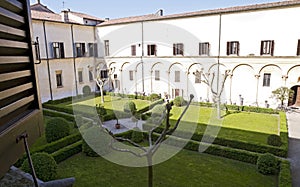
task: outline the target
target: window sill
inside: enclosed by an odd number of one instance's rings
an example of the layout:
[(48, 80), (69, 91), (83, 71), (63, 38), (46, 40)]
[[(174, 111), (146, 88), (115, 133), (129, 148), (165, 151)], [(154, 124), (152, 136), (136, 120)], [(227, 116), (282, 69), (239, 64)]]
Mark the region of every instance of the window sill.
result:
[(57, 88), (63, 88), (63, 86), (57, 86)]

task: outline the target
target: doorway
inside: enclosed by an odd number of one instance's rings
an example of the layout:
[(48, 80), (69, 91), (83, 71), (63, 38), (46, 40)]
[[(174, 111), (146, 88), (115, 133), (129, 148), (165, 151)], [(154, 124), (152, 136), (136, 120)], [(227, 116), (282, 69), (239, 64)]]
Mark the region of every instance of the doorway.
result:
[(291, 90), (295, 91), (294, 92), (293, 96), (289, 98), (288, 106), (294, 105), (295, 106), (300, 106), (300, 86), (298, 85), (291, 87)]

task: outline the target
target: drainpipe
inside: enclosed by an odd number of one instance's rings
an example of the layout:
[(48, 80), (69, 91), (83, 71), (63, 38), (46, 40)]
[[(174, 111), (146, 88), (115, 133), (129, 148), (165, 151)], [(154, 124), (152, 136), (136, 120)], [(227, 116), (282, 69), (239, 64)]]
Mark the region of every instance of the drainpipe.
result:
[(75, 50), (74, 43), (75, 45), (74, 40), (74, 35), (73, 28), (73, 24), (71, 24), (71, 35), (73, 50), (73, 63), (74, 73), (75, 83), (76, 97), (78, 94), (78, 89), (77, 80), (76, 67), (76, 63)]
[(220, 73), (220, 49), (221, 43), (220, 45), (221, 41), (221, 27), (222, 21), (221, 23), (222, 19), (221, 20), (222, 16), (220, 13), (219, 18), (219, 39), (218, 43), (219, 41), (218, 47), (218, 51), (217, 62), (218, 66), (217, 73), (217, 92), (219, 95), (219, 89)]
[(47, 66), (48, 74), (48, 78), (50, 93), (50, 99), (53, 100), (52, 86), (51, 79), (51, 77), (50, 67), (49, 60), (48, 47), (47, 43), (48, 45), (47, 38), (45, 25), (45, 21), (43, 21), (43, 26), (44, 38), (45, 42), (46, 58)]
[(142, 31), (142, 54), (141, 58), (142, 68), (142, 91), (144, 94), (144, 65), (143, 61), (144, 51), (144, 22), (141, 22), (142, 29), (141, 27)]

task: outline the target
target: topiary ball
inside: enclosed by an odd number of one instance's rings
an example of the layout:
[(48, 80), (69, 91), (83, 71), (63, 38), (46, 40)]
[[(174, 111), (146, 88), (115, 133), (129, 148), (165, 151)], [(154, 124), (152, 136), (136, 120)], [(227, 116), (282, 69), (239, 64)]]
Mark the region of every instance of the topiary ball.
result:
[(125, 103), (124, 106), (124, 112), (130, 112), (133, 116), (137, 110), (136, 107), (135, 103), (133, 101), (129, 101)]
[(187, 103), (186, 99), (185, 101), (183, 97), (179, 96), (178, 96), (173, 100), (173, 104), (178, 107), (183, 106), (187, 104)]
[(131, 136), (131, 140), (136, 143), (139, 143), (143, 141), (143, 133), (139, 128), (135, 127), (134, 129), (133, 127), (133, 131)]
[(55, 118), (50, 119), (47, 123), (45, 130), (45, 133), (46, 139), (48, 143), (58, 140), (69, 135), (70, 135), (70, 126), (68, 121), (67, 121), (63, 118), (59, 117), (55, 117)]
[[(46, 153), (36, 153), (31, 156), (32, 160), (37, 177), (43, 181), (48, 181), (56, 179), (57, 173), (57, 164), (53, 157), (50, 154)], [(25, 159), (23, 163), (21, 167), (21, 168), (24, 172), (29, 173), (32, 175), (32, 172), (29, 166), (28, 159)]]
[(282, 145), (281, 137), (277, 135), (271, 134), (273, 135), (268, 136), (268, 137), (267, 141), (268, 145), (277, 146), (278, 146), (278, 147)]
[(104, 155), (108, 154), (111, 150), (110, 146), (109, 145), (111, 141), (110, 137), (103, 131), (100, 129), (102, 128), (97, 126), (87, 129), (83, 135), (83, 139), (82, 150), (87, 156), (93, 157), (97, 157), (100, 155)]
[(257, 161), (257, 170), (261, 173), (265, 175), (274, 175), (278, 174), (279, 168), (279, 163), (277, 158), (273, 155), (269, 153), (267, 153), (260, 156), (259, 157)]

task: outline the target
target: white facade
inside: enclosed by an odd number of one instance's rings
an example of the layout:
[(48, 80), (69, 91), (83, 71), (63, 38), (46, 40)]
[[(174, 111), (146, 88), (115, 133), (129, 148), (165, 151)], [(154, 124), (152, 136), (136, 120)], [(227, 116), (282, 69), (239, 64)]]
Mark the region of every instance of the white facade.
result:
[[(226, 70), (231, 70), (225, 84), (223, 102), (239, 105), (243, 97), (243, 104), (264, 107), (268, 104), (272, 107), (277, 107), (279, 102), (271, 98), (272, 91), (282, 86), (293, 88), (296, 92), (299, 85), (300, 69), (299, 43), (300, 37), (300, 25), (296, 23), (300, 15), (300, 1), (287, 1), (282, 2), (215, 10), (165, 16), (158, 15), (124, 18), (117, 20), (110, 20), (99, 24), (95, 27), (91, 26), (67, 23), (46, 22), (47, 42), (65, 42), (65, 59), (49, 60), (53, 99), (74, 95), (72, 91), (77, 84), (79, 95), (83, 85), (88, 85), (95, 89), (95, 83), (88, 80), (88, 70), (95, 69), (99, 64), (113, 70), (111, 77), (113, 81), (115, 92), (130, 94), (139, 93), (146, 94), (157, 93), (172, 99), (178, 95), (187, 98), (189, 94), (194, 93), (196, 101), (211, 101), (211, 92), (207, 85), (195, 80), (195, 73), (201, 71), (211, 80), (213, 73), (220, 72), (220, 81)], [(75, 42), (85, 43), (86, 47), (90, 43), (97, 43), (98, 58), (89, 57), (73, 58), (73, 46)], [(42, 64), (38, 65), (40, 85), (43, 102), (49, 99), (49, 85), (46, 60), (42, 60)], [(40, 38), (40, 45), (44, 47), (45, 43), (43, 33), (43, 22), (39, 20), (33, 20), (33, 26), (34, 34)], [(55, 73), (58, 69), (65, 73), (63, 80), (63, 87), (56, 88)], [(77, 71), (83, 70), (84, 82), (75, 84), (74, 73), (74, 63)], [(207, 54), (199, 54), (199, 43), (209, 43), (209, 50)], [(179, 49), (182, 45), (183, 53), (174, 54), (174, 43)], [(42, 59), (46, 58), (45, 49), (41, 49)], [(72, 28), (74, 33), (72, 42)], [(51, 55), (49, 48), (47, 52)]]

